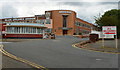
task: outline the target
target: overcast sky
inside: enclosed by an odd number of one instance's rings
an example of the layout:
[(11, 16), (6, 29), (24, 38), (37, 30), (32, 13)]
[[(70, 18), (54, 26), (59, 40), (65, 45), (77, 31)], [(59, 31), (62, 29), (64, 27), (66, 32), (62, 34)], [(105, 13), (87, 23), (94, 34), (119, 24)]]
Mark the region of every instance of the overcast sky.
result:
[(50, 10), (72, 10), (76, 12), (77, 12), (77, 17), (82, 19), (91, 23), (92, 23), (96, 22), (94, 20), (94, 16), (99, 16), (99, 14), (102, 15), (105, 13), (103, 12), (113, 9), (118, 9), (118, 4), (119, 0), (74, 0), (76, 1), (72, 0), (60, 0), (62, 1), (56, 0), (43, 0), (45, 1), (37, 0), (32, 0), (34, 1), (26, 0), (0, 0), (0, 18), (16, 17), (27, 17), (36, 15), (40, 15), (45, 13), (45, 11)]

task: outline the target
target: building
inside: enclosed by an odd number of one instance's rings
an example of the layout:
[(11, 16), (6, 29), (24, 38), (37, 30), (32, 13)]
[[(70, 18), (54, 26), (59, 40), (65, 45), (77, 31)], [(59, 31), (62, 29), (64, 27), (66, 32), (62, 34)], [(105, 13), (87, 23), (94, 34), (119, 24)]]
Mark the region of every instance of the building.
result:
[(2, 19), (2, 23), (1, 21), (2, 24), (0, 24), (2, 28), (2, 34), (3, 38), (42, 38), (44, 34), (44, 29), (47, 28), (43, 25), (45, 24), (36, 23), (35, 20), (36, 22), (35, 17), (22, 17), (20, 18), (8, 18)]
[(81, 20), (81, 19), (76, 17), (76, 12), (71, 10), (51, 10), (49, 11), (45, 11), (45, 14), (41, 15), (36, 15), (32, 17), (26, 17), (12, 18), (8, 18), (0, 19), (1, 25), (3, 29), (2, 28), (2, 33), (4, 38), (42, 38), (45, 32), (46, 33), (54, 33), (54, 34), (59, 36), (64, 35), (72, 35), (83, 34), (81, 35), (89, 34), (94, 27), (94, 25), (85, 21)]
[(83, 35), (88, 34), (92, 31), (90, 30), (95, 28), (95, 26), (94, 25), (85, 21), (81, 20), (81, 19), (76, 17), (76, 12), (75, 11), (67, 10), (50, 10), (52, 11), (47, 11), (45, 12), (48, 18), (46, 19), (51, 19), (52, 23), (51, 26), (53, 27), (48, 31), (52, 31), (51, 32), (56, 34), (57, 35), (67, 35), (82, 34)]

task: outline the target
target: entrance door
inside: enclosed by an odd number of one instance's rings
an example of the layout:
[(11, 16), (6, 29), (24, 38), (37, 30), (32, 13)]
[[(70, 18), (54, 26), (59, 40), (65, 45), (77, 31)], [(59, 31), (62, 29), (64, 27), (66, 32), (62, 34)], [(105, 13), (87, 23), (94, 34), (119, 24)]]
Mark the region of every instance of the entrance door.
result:
[(67, 30), (63, 30), (63, 35), (67, 35)]

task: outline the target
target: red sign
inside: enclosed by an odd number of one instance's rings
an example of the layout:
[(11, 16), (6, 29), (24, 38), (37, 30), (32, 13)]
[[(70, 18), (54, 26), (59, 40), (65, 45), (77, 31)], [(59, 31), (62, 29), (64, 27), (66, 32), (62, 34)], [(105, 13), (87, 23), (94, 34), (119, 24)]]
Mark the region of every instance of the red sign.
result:
[(102, 29), (103, 34), (104, 34), (116, 35), (116, 26), (104, 26), (102, 27), (103, 31)]

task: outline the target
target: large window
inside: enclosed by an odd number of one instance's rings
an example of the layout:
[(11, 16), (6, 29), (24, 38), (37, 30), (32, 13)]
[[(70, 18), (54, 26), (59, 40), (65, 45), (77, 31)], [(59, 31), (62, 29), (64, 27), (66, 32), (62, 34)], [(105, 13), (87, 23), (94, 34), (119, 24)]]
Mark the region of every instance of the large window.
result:
[(67, 27), (67, 16), (69, 15), (63, 15), (63, 27)]
[(35, 27), (7, 27), (7, 33), (15, 33), (28, 34), (42, 34), (43, 33), (43, 29)]

